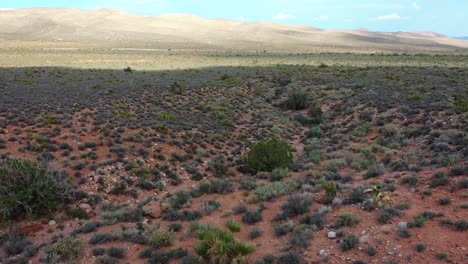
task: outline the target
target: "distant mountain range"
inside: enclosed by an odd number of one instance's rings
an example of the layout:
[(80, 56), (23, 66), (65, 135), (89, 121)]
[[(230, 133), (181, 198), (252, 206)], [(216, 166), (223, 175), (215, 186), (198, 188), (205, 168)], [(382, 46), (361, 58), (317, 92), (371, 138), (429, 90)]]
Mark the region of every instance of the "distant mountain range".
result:
[(464, 36), (460, 37), (455, 37), (458, 39), (464, 40), (468, 40), (468, 36)]
[(303, 25), (287, 25), (268, 22), (242, 22), (224, 19), (208, 19), (185, 14), (172, 14), (156, 16), (143, 16), (130, 14), (122, 11), (108, 9), (90, 10), (55, 8), (33, 8), (29, 9), (0, 10), (0, 42), (9, 43), (10, 47), (16, 43), (42, 43), (47, 46), (114, 48), (158, 49), (230, 50), (304, 52), (329, 51), (427, 51), (464, 50), (468, 48), (468, 42), (458, 39), (450, 38), (434, 32), (374, 32), (366, 30), (325, 30)]

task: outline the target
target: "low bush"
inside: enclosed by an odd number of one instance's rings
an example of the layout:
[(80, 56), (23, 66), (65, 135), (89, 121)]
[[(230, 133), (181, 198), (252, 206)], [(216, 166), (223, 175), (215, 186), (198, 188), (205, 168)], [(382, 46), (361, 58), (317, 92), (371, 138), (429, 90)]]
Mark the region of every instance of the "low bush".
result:
[(398, 210), (394, 208), (390, 207), (385, 207), (381, 209), (380, 209), (378, 217), (378, 222), (384, 224), (388, 223), (389, 220), (395, 216), (400, 215), (401, 212)]
[(340, 227), (351, 227), (356, 225), (360, 221), (358, 218), (351, 214), (347, 213), (343, 213), (339, 215), (335, 223), (335, 226)]
[(368, 179), (376, 177), (381, 175), (384, 173), (385, 169), (384, 165), (381, 163), (376, 163), (378, 164), (374, 164), (369, 167), (367, 172), (363, 175), (364, 179)]
[(355, 248), (359, 243), (359, 239), (353, 234), (348, 234), (341, 240), (340, 247), (342, 251), (346, 251)]
[(0, 161), (0, 213), (4, 219), (13, 219), (19, 216), (24, 215), (31, 217), (42, 215), (47, 213), (51, 210), (57, 209), (63, 202), (72, 198), (72, 187), (66, 173), (52, 170), (45, 164), (39, 164), (32, 161), (21, 159), (11, 159), (6, 161)]
[(79, 239), (74, 237), (69, 236), (59, 240), (53, 244), (45, 250), (45, 257), (47, 263), (56, 263), (65, 262), (70, 263), (79, 257), (83, 255), (84, 251), (84, 246), (83, 242)]
[(244, 164), (247, 169), (248, 170), (254, 173), (261, 171), (271, 171), (276, 168), (285, 167), (289, 166), (292, 162), (291, 146), (287, 143), (281, 140), (273, 138), (275, 139), (261, 141), (257, 143), (252, 145), (249, 152), (244, 160)]
[(279, 220), (283, 220), (287, 218), (293, 217), (308, 212), (313, 200), (312, 194), (308, 193), (304, 193), (298, 194), (297, 193), (289, 196), (285, 202), (281, 207), (281, 211), (279, 215), (274, 219)]
[(157, 226), (145, 232), (145, 237), (149, 245), (154, 248), (157, 249), (168, 246), (171, 246), (175, 237), (175, 232), (171, 230), (165, 230), (161, 228)]

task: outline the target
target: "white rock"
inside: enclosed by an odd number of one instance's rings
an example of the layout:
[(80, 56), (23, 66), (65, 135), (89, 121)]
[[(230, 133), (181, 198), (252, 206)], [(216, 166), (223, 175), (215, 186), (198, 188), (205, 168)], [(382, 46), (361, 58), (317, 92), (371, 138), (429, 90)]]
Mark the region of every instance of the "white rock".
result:
[(329, 233), (328, 231), (327, 237), (330, 238), (336, 238), (336, 232), (332, 231), (330, 231)]
[(48, 224), (50, 226), (56, 225), (56, 221), (54, 220), (50, 220)]
[(398, 226), (399, 229), (407, 229), (408, 228), (407, 223), (408, 222), (399, 222), (397, 226)]
[(322, 255), (326, 252), (324, 251), (326, 250), (322, 249), (320, 251), (319, 249), (319, 254)]

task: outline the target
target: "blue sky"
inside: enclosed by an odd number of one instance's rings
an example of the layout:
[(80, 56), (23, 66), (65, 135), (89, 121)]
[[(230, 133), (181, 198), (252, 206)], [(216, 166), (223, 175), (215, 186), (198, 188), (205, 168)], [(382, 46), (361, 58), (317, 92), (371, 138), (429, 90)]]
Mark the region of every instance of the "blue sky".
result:
[(0, 8), (55, 7), (71, 7), (88, 9), (103, 8), (112, 8), (125, 10), (131, 13), (149, 15), (156, 15), (168, 13), (186, 13), (209, 18), (225, 18), (244, 21), (257, 21), (262, 20), (290, 24), (305, 24), (321, 28), (349, 29), (366, 28), (370, 30), (385, 31), (415, 31), (430, 30), (452, 36), (468, 36), (468, 0), (238, 0), (234, 1), (218, 0), (78, 0), (74, 1), (58, 0), (0, 0)]

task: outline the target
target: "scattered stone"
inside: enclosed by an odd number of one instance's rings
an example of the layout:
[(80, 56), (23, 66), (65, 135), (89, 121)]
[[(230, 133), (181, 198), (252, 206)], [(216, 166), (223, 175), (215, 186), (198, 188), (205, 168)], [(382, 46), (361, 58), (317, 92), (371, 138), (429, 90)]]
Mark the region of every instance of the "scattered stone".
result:
[(56, 225), (56, 221), (54, 220), (50, 220), (48, 223), (49, 227), (50, 226)]
[(408, 228), (407, 223), (408, 222), (399, 222), (398, 225), (398, 229), (402, 229), (403, 230)]
[(383, 233), (388, 234), (392, 231), (392, 226), (390, 225), (383, 225), (385, 226), (381, 226), (381, 228), (380, 228)]
[(368, 235), (364, 235), (359, 238), (359, 242), (365, 244), (369, 242), (370, 236)]
[(329, 233), (328, 231), (327, 237), (330, 238), (336, 238), (336, 232), (332, 231), (330, 231)]
[(319, 254), (322, 255), (325, 253), (325, 249), (321, 249), (320, 251), (319, 249)]

